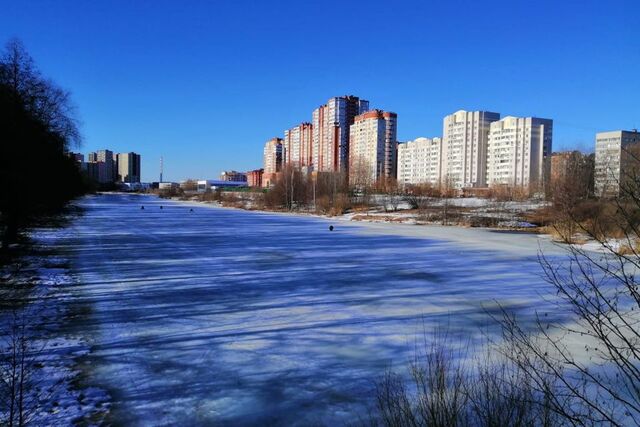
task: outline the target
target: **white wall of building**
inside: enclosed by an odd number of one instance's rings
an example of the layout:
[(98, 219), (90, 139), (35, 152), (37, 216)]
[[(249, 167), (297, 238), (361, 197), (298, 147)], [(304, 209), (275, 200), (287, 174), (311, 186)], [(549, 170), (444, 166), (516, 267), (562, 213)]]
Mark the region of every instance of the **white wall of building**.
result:
[(442, 143), (441, 138), (427, 138), (421, 137), (414, 140), (398, 144), (397, 156), (397, 179), (399, 184), (406, 185), (412, 185), (426, 183), (437, 184), (440, 178), (441, 158), (441, 147)]
[(486, 183), (486, 150), (490, 123), (500, 119), (500, 113), (481, 111), (471, 112), (460, 110), (445, 117), (443, 123), (441, 182), (448, 179), (455, 188), (468, 187), (484, 187)]
[(552, 149), (552, 133), (553, 127), (552, 120), (532, 117), (518, 117), (508, 116), (498, 121), (492, 122), (490, 126), (487, 150), (486, 183), (490, 186), (500, 184), (515, 186), (521, 186), (542, 185), (548, 176)]
[(596, 134), (594, 183), (596, 196), (617, 196), (620, 189), (620, 179), (625, 177), (625, 172), (623, 169), (626, 150), (630, 144), (640, 144), (640, 132), (634, 131), (625, 131), (619, 130), (615, 131), (601, 132)]

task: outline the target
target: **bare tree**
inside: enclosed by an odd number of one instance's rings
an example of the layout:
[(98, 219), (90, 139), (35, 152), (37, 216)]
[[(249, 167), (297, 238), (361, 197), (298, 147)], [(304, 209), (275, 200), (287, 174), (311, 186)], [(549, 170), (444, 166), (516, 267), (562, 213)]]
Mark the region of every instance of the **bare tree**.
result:
[(35, 416), (49, 401), (56, 389), (64, 381), (64, 377), (45, 386), (42, 375), (39, 371), (45, 354), (46, 338), (38, 337), (38, 331), (42, 331), (41, 325), (42, 313), (42, 296), (32, 284), (13, 282), (21, 275), (22, 263), (17, 263), (12, 267), (10, 279), (0, 285), (2, 300), (0, 307), (0, 323), (3, 327), (0, 331), (0, 425), (22, 427), (30, 424)]
[(600, 247), (597, 251), (590, 251), (579, 245), (567, 245), (568, 262), (540, 254), (540, 261), (547, 280), (554, 288), (558, 297), (557, 309), (573, 314), (569, 321), (552, 320), (547, 313), (537, 313), (534, 329), (526, 328), (513, 316), (504, 313), (502, 320), (505, 337), (512, 350), (504, 354), (520, 366), (538, 387), (542, 384), (541, 375), (552, 376), (559, 387), (549, 405), (570, 425), (640, 425), (640, 290), (637, 277), (640, 266), (639, 236), (640, 216), (639, 168), (640, 158), (632, 152), (637, 164), (622, 169), (624, 175), (620, 181), (620, 196), (610, 201), (616, 210), (606, 210), (606, 216), (597, 213), (585, 220), (576, 215), (575, 206), (562, 204), (564, 218), (572, 223), (571, 229), (577, 229)]

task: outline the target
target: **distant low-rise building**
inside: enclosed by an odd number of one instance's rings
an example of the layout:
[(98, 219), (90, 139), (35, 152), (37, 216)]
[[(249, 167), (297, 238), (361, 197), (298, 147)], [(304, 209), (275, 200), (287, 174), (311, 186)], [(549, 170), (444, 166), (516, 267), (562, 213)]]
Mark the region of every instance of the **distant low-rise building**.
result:
[(70, 158), (77, 162), (82, 163), (84, 162), (84, 155), (81, 153), (69, 152), (68, 154), (69, 158)]
[(596, 134), (595, 155), (595, 191), (597, 196), (604, 197), (615, 197), (620, 195), (621, 190), (628, 189), (633, 180), (640, 174), (639, 162), (640, 156), (640, 133), (636, 130), (629, 131), (617, 130), (618, 131), (601, 132)]
[(223, 171), (220, 175), (220, 180), (225, 181), (246, 182), (247, 180), (247, 176), (244, 172), (240, 172), (233, 170), (229, 171)]
[(179, 188), (179, 183), (173, 182), (159, 182), (158, 185), (158, 189), (162, 190), (166, 190), (175, 189)]
[(250, 187), (262, 187), (262, 179), (264, 171), (264, 169), (258, 169), (250, 171), (246, 172), (247, 178), (247, 185)]
[(218, 189), (219, 188), (238, 188), (247, 187), (247, 181), (235, 181), (213, 180), (197, 180), (197, 192), (206, 192)]

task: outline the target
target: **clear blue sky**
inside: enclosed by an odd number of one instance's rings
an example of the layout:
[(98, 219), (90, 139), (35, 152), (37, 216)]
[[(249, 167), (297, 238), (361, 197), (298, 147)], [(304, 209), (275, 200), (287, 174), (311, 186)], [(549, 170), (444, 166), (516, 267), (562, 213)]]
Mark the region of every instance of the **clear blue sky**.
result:
[(142, 153), (143, 180), (157, 180), (159, 156), (165, 157), (165, 177), (176, 181), (187, 177), (214, 178), (224, 169), (246, 170), (261, 167), (263, 143), (301, 121), (311, 121), (311, 111), (332, 96), (353, 94), (369, 100), (372, 106), (397, 112), (399, 140), (442, 135), (442, 117), (459, 109), (487, 109), (505, 114), (554, 118), (554, 149), (576, 148), (592, 150), (595, 131), (640, 127), (640, 0), (471, 1), (280, 1), (36, 1), (0, 1), (0, 41), (20, 37), (44, 73), (72, 92), (79, 111), (85, 140), (82, 153), (102, 148)]

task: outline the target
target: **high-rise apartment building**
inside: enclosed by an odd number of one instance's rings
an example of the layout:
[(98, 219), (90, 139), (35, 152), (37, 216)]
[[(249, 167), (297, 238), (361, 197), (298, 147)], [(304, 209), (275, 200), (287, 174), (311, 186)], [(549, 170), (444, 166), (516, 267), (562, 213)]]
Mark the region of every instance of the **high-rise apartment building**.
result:
[(276, 174), (280, 172), (282, 167), (283, 154), (283, 150), (283, 139), (275, 137), (265, 143), (263, 156), (264, 168), (264, 172), (262, 182), (263, 186), (268, 187), (276, 178)]
[(500, 113), (481, 111), (470, 112), (461, 110), (443, 118), (443, 125), (441, 181), (447, 180), (452, 185), (457, 188), (468, 187), (486, 187), (486, 151), (490, 124), (500, 119)]
[(395, 177), (397, 134), (397, 113), (378, 110), (372, 110), (356, 116), (350, 128), (349, 180), (352, 185), (372, 184), (383, 178)]
[(552, 120), (533, 117), (518, 117), (508, 116), (500, 120), (490, 123), (490, 127), (487, 148), (486, 182), (489, 186), (499, 184), (514, 186), (533, 187), (538, 190), (549, 177), (550, 167), (550, 158), (552, 151), (552, 142), (553, 124)]
[(285, 131), (284, 142), (283, 140), (285, 157), (282, 163), (294, 166), (296, 168), (304, 168), (312, 166), (312, 129), (313, 127), (311, 123), (305, 122)]
[(115, 161), (112, 150), (100, 150), (96, 152), (92, 152), (88, 154), (88, 174), (92, 179), (101, 184), (113, 183), (116, 179), (116, 172)]
[(312, 159), (314, 170), (321, 172), (347, 172), (349, 160), (350, 128), (356, 116), (369, 110), (369, 102), (354, 96), (333, 97), (324, 105), (313, 111), (312, 118)]
[(121, 153), (117, 154), (117, 181), (125, 183), (139, 183), (141, 178), (141, 159), (140, 155), (133, 152)]
[(441, 147), (442, 143), (441, 138), (427, 138), (421, 137), (414, 140), (398, 144), (397, 155), (397, 179), (399, 184), (404, 185), (412, 185), (426, 183), (436, 184), (440, 181), (441, 158)]
[(596, 141), (594, 182), (596, 195), (603, 197), (614, 197), (620, 195), (621, 189), (629, 189), (629, 185), (636, 176), (640, 176), (640, 133), (636, 130), (631, 131), (617, 130), (618, 131), (601, 132), (596, 134)]

